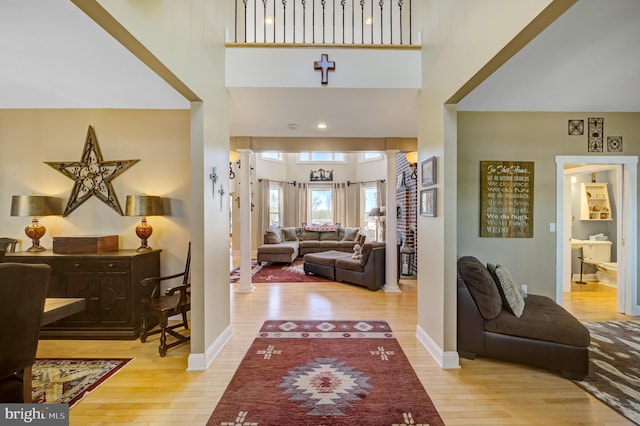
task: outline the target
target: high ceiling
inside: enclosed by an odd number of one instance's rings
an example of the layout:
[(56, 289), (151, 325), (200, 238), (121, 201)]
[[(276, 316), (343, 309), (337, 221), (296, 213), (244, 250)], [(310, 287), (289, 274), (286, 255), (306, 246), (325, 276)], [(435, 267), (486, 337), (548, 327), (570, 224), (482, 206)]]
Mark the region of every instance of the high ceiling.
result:
[[(67, 0), (3, 0), (0, 15), (0, 53), (2, 60), (0, 71), (0, 108), (190, 108), (187, 101)], [(458, 104), (459, 110), (494, 111), (640, 111), (640, 61), (637, 53), (640, 42), (640, 0), (580, 0), (572, 8)], [(322, 92), (331, 94), (331, 113), (328, 119), (322, 118), (327, 100), (317, 103), (317, 107), (298, 108), (301, 90), (281, 90), (276, 93), (265, 90), (245, 90), (231, 91), (231, 135), (272, 136), (292, 136), (291, 130), (281, 124), (295, 122), (300, 128), (306, 123), (329, 121), (334, 133), (328, 132), (322, 136), (417, 136), (415, 92), (338, 90)], [(353, 110), (368, 120), (353, 120)], [(311, 136), (315, 130), (309, 130), (309, 134), (298, 133), (294, 136)], [(383, 103), (387, 108), (375, 108)]]

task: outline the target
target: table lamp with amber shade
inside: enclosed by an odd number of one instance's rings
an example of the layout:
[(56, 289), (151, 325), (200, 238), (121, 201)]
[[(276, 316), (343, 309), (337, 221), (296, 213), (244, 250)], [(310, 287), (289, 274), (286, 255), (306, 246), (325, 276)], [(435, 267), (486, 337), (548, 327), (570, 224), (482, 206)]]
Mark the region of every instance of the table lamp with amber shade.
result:
[(141, 222), (136, 228), (136, 235), (141, 239), (141, 244), (137, 251), (145, 252), (153, 249), (147, 244), (148, 238), (152, 235), (153, 229), (147, 222), (147, 216), (160, 216), (168, 213), (164, 205), (164, 201), (161, 197), (144, 195), (128, 195), (126, 199), (125, 216), (143, 216)]
[(54, 197), (31, 195), (27, 196), (13, 195), (11, 205), (11, 216), (32, 216), (32, 223), (25, 228), (25, 233), (32, 241), (32, 246), (25, 251), (30, 252), (38, 252), (46, 250), (40, 244), (40, 239), (45, 235), (46, 231), (45, 226), (41, 225), (38, 220), (38, 216), (62, 215), (62, 199)]

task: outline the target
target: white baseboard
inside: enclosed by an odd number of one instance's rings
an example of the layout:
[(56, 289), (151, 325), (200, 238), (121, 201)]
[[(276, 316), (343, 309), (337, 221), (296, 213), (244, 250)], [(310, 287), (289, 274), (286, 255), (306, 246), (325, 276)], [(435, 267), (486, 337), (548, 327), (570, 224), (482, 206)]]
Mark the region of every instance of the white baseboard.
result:
[(457, 352), (453, 351), (443, 351), (424, 330), (418, 324), (416, 331), (416, 336), (418, 340), (425, 348), (442, 369), (455, 369), (460, 368), (459, 361), (459, 356)]
[(190, 353), (188, 360), (188, 364), (187, 371), (199, 371), (206, 370), (227, 343), (228, 343), (232, 336), (232, 329), (230, 324), (204, 353)]

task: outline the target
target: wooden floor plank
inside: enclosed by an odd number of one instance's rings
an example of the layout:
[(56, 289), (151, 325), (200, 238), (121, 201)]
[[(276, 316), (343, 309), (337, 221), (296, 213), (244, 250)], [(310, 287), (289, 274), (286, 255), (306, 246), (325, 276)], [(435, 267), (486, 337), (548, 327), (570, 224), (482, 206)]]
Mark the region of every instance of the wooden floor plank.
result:
[[(41, 340), (38, 350), (38, 357), (134, 357), (133, 361), (71, 410), (71, 425), (104, 425), (125, 424), (148, 425), (205, 424), (262, 323), (268, 319), (381, 319), (389, 322), (403, 349), (447, 425), (628, 425), (632, 423), (592, 397), (572, 382), (550, 372), (489, 359), (461, 360), (461, 369), (442, 370), (416, 338), (417, 308), (417, 289), (414, 280), (401, 280), (402, 293), (372, 292), (359, 287), (330, 282), (257, 284), (253, 294), (231, 294), (233, 337), (206, 372), (186, 372), (188, 347), (184, 345), (170, 350), (163, 359), (157, 353), (157, 335), (143, 344), (138, 341)], [(615, 289), (602, 289), (599, 285), (591, 284), (564, 295), (565, 304), (579, 319), (589, 321), (628, 318), (615, 313)]]

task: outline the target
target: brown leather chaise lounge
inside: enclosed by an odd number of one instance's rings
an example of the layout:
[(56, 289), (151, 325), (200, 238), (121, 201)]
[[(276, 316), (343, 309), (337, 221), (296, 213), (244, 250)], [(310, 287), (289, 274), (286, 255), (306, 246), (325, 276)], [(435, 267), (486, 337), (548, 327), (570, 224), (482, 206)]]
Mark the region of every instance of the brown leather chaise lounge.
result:
[(487, 267), (476, 258), (471, 256), (466, 256), (458, 259), (457, 302), (457, 341), (459, 355), (464, 358), (474, 359), (477, 355), (509, 361), (560, 372), (563, 377), (575, 380), (582, 380), (588, 373), (590, 335), (585, 326), (553, 300), (545, 296), (530, 294), (524, 300), (524, 310), (519, 318), (505, 304), (496, 280)]

